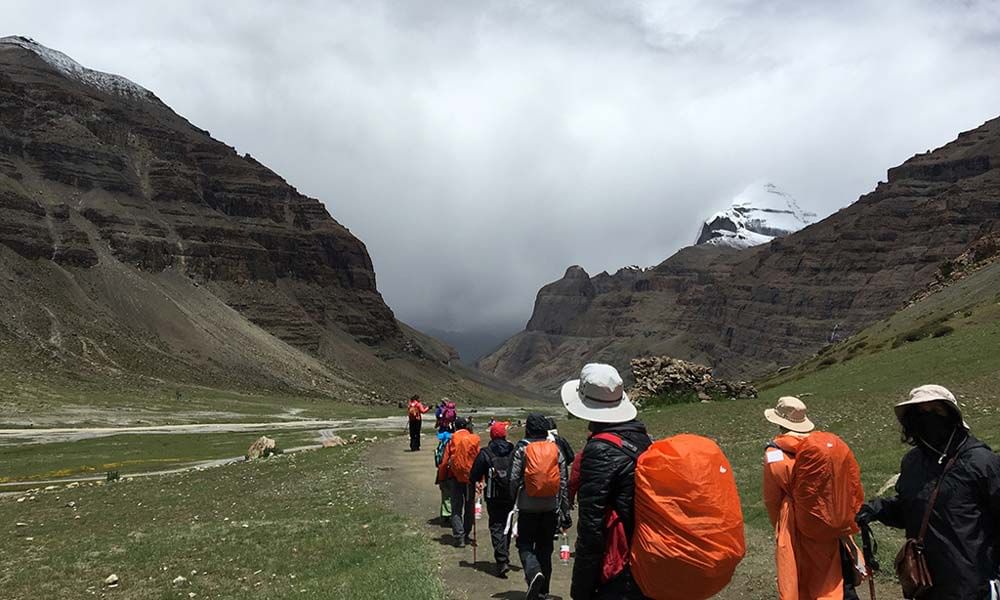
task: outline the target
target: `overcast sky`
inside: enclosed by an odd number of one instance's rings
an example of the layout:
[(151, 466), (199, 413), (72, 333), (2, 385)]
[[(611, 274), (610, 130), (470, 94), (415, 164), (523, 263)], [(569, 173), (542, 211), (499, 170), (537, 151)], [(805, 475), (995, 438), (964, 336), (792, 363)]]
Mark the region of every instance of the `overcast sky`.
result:
[(804, 208), (827, 215), (872, 189), (887, 168), (1000, 114), (1000, 2), (875, 0), (868, 2), (635, 1), (510, 1), (202, 2), (30, 2), (4, 1), (4, 34), (21, 34), (63, 51), (88, 67), (121, 74), (150, 89), (175, 110), (241, 152), (251, 153), (305, 193), (323, 200), (333, 215), (366, 242), (375, 263), (379, 287), (399, 317), (417, 325), (457, 330), (518, 329), (527, 321), (538, 287), (561, 276), (568, 264), (582, 264), (591, 274), (628, 265), (654, 265), (694, 239), (700, 220), (726, 205), (747, 183), (767, 178), (798, 198)]

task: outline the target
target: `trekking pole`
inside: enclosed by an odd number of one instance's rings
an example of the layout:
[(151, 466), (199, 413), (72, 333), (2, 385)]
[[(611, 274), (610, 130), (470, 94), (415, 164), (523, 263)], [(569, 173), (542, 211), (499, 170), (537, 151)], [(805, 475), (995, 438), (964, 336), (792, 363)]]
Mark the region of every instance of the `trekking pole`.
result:
[(875, 573), (880, 570), (880, 566), (876, 557), (878, 546), (876, 541), (868, 524), (861, 525), (861, 530), (863, 545), (863, 553), (868, 573), (870, 596), (872, 600), (876, 600), (876, 590), (874, 578)]

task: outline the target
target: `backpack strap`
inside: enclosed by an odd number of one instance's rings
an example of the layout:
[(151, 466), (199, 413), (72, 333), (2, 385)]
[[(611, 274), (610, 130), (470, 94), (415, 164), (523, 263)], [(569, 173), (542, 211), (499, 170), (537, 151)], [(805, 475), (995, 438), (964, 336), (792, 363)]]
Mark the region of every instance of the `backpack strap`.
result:
[(921, 526), (916, 542), (922, 546), (927, 532), (934, 507), (940, 491), (941, 485), (945, 476), (952, 468), (961, 454), (964, 447), (964, 442), (955, 453), (953, 457), (946, 463), (928, 501), (925, 513), (923, 517)]
[(604, 442), (617, 448), (630, 457), (633, 461), (637, 461), (641, 453), (639, 447), (627, 440), (613, 433), (607, 432), (603, 432), (593, 435), (590, 439)]
[(777, 442), (773, 440), (769, 442), (765, 448), (765, 450), (772, 449), (776, 449), (794, 458), (796, 455), (796, 453), (787, 449), (782, 447), (776, 443)]

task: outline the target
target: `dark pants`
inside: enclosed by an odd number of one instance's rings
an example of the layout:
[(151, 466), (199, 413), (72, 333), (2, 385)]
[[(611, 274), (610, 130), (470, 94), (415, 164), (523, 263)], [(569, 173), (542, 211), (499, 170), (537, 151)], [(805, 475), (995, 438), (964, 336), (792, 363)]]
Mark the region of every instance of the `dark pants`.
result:
[(496, 498), (498, 499), (487, 499), (488, 523), (496, 563), (509, 563), (509, 556), (510, 536), (504, 533), (508, 516), (514, 505), (513, 500)]
[(629, 569), (627, 568), (611, 581), (598, 587), (593, 600), (647, 600), (634, 580)]
[(422, 421), (420, 420), (411, 420), (409, 422), (410, 448), (411, 451), (416, 451), (420, 450), (420, 441)]
[(451, 520), (453, 536), (458, 540), (471, 538), (475, 507), (475, 486), (471, 484), (464, 484), (456, 480), (452, 482), (451, 501)]
[(518, 519), (518, 534), (516, 546), (518, 550), (527, 584), (540, 572), (544, 576), (545, 580), (541, 590), (541, 594), (548, 594), (552, 571), (552, 556), (554, 548), (554, 537), (558, 524), (557, 512), (533, 513), (519, 512)]

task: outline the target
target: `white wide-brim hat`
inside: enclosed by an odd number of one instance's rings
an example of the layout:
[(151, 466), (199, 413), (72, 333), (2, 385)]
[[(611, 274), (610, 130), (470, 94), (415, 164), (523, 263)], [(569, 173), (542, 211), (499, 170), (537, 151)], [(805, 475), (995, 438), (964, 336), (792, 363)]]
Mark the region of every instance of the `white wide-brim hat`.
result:
[(586, 421), (602, 423), (617, 423), (629, 421), (637, 417), (637, 410), (624, 391), (622, 378), (614, 367), (606, 364), (592, 363), (584, 366), (579, 379), (568, 381), (561, 387), (561, 397), (566, 410), (571, 414)]
[(897, 419), (901, 421), (907, 410), (914, 405), (940, 401), (943, 402), (953, 410), (957, 414), (965, 429), (970, 429), (969, 425), (962, 417), (961, 407), (953, 394), (945, 387), (938, 385), (923, 385), (910, 391), (909, 397), (907, 400), (897, 403), (894, 408)]
[(764, 410), (764, 415), (766, 420), (790, 431), (798, 433), (809, 433), (815, 429), (814, 423), (808, 418), (806, 405), (797, 397), (787, 396), (779, 398), (776, 408)]

